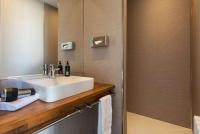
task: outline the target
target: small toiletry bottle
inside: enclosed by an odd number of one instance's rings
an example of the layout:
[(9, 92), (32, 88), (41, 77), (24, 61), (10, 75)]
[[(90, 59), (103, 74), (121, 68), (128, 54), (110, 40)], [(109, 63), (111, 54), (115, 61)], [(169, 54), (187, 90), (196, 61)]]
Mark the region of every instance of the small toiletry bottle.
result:
[(68, 60), (65, 67), (65, 75), (66, 77), (70, 76), (70, 66)]
[(58, 73), (59, 74), (63, 74), (63, 67), (61, 61), (59, 61), (58, 68), (59, 68)]

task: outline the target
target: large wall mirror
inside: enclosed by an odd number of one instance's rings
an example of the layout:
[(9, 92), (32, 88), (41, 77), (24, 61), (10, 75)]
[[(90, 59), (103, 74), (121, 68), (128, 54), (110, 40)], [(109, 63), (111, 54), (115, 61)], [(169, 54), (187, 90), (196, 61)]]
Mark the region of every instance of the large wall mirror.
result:
[[(67, 60), (70, 62), (71, 68), (72, 73), (81, 75), (83, 71), (83, 0), (1, 0), (0, 3), (0, 70), (0, 78), (3, 78), (9, 76), (25, 75), (40, 74), (42, 73), (42, 65), (46, 63), (47, 64), (57, 64), (59, 60), (62, 61), (63, 66)], [(61, 50), (61, 44), (64, 42), (74, 42), (76, 48), (72, 50)]]

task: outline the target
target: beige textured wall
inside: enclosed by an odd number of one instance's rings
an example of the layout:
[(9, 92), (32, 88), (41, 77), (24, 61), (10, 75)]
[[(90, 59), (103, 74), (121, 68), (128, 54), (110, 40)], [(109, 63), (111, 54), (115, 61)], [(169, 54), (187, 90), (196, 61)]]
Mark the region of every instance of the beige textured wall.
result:
[[(62, 61), (63, 65), (67, 60), (69, 60), (71, 66), (71, 70), (73, 74), (82, 74), (83, 72), (83, 0), (59, 0), (59, 10), (58, 8), (59, 16), (59, 34), (58, 55), (58, 59)], [(67, 42), (69, 41), (74, 41), (76, 45), (75, 50), (69, 51), (62, 51), (60, 47), (60, 44), (63, 42)]]
[[(73, 0), (69, 1), (61, 0), (59, 2), (59, 15), (60, 19), (59, 38), (59, 43), (66, 41), (75, 41), (77, 45), (75, 51), (65, 52), (58, 50), (59, 54), (59, 59), (62, 59), (62, 61), (69, 59), (71, 63), (72, 67), (72, 71), (76, 73), (80, 73), (84, 72), (84, 76), (90, 76), (94, 77), (96, 82), (101, 82), (112, 83), (116, 85), (116, 96), (114, 97), (113, 126), (113, 134), (122, 134), (122, 91), (122, 80), (123, 58), (123, 51), (122, 28), (122, 0), (105, 0), (101, 1), (97, 0), (84, 0), (86, 1), (78, 0)], [(94, 49), (89, 47), (89, 41), (91, 37), (98, 35), (103, 35), (105, 34), (109, 35), (110, 39), (110, 46), (107, 48), (102, 48)], [(79, 122), (79, 125), (88, 126), (81, 124), (85, 122)], [(97, 116), (93, 115), (93, 119)], [(84, 44), (83, 42), (83, 38), (84, 36)]]
[(192, 0), (192, 15), (191, 32), (191, 51), (192, 71), (192, 89), (193, 107), (193, 114), (196, 115), (200, 116), (200, 55), (199, 57), (200, 49), (200, 14), (200, 1), (198, 0)]
[(123, 134), (127, 134), (127, 98), (126, 100), (127, 96), (127, 0), (123, 0), (122, 2), (124, 3), (122, 3), (123, 7), (123, 43), (124, 41), (123, 46), (123, 65), (124, 63), (123, 68), (124, 72), (123, 73), (123, 79), (124, 77), (123, 85), (124, 89), (123, 90)]
[(128, 80), (127, 103), (128, 111), (147, 116), (183, 126), (187, 127), (191, 127), (191, 104), (190, 81), (190, 4), (191, 6), (190, 0), (129, 0), (128, 3), (128, 55)]
[(58, 62), (58, 9), (52, 6), (50, 6), (46, 4), (44, 4), (44, 63), (49, 64), (57, 64)]
[[(58, 53), (58, 57), (60, 61), (61, 59), (63, 64), (67, 59), (68, 61), (69, 59), (73, 75), (74, 74), (78, 74), (79, 75), (83, 74), (83, 14), (84, 10), (83, 7), (84, 5), (83, 0), (59, 0), (59, 7), (58, 11), (59, 23), (59, 38)], [(95, 107), (92, 111), (91, 109), (85, 111), (80, 114), (75, 115), (63, 121), (58, 124), (51, 127), (41, 132), (40, 134), (54, 134), (56, 133), (61, 134), (67, 134), (65, 133), (74, 134), (95, 134), (97, 131), (97, 115), (98, 113)], [(73, 41), (76, 43), (76, 47), (74, 51), (61, 51), (60, 47), (60, 43), (64, 42), (67, 41)]]
[[(116, 94), (113, 98), (113, 134), (122, 134), (122, 114), (123, 106), (122, 108), (123, 100), (122, 78), (123, 64), (123, 37), (122, 14), (122, 0), (85, 0), (84, 3), (84, 75), (94, 77), (96, 82), (102, 82), (115, 84), (116, 88), (115, 89)], [(89, 43), (90, 38), (94, 36), (98, 36), (99, 35), (108, 35), (110, 38), (110, 46), (107, 48), (90, 48)]]
[[(0, 48), (2, 48), (2, 14), (3, 8), (1, 3), (2, 3), (0, 0)], [(0, 49), (0, 66), (3, 67), (2, 62), (2, 49)], [(0, 72), (0, 76), (4, 75), (3, 74), (1, 70)]]

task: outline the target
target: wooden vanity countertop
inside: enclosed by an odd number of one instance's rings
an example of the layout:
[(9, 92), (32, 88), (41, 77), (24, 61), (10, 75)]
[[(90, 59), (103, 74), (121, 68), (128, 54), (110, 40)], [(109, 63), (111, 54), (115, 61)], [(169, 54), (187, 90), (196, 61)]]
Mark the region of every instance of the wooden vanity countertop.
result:
[(86, 103), (90, 103), (89, 104), (93, 103), (97, 101), (102, 97), (111, 93), (114, 88), (114, 85), (109, 84), (105, 84), (95, 83), (94, 88), (94, 89), (88, 91), (83, 93), (66, 98), (52, 103), (49, 103), (38, 100), (27, 106), (17, 111), (13, 112), (0, 111), (0, 134), (21, 134), (25, 133), (26, 134), (30, 134), (45, 127), (46, 126), (74, 112), (75, 112), (75, 106), (82, 107), (84, 107)]

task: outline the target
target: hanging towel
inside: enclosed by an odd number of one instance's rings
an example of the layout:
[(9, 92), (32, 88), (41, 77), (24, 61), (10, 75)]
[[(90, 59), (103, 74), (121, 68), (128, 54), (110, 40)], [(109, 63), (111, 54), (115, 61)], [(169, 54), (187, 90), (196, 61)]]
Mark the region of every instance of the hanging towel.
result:
[(200, 134), (200, 117), (198, 116), (194, 116), (194, 134)]
[(99, 103), (98, 116), (98, 134), (111, 134), (112, 126), (112, 100), (111, 95), (107, 95), (107, 96), (101, 98)]
[(12, 102), (0, 102), (0, 110), (9, 111), (15, 111), (26, 106), (27, 105), (28, 105), (33, 102), (39, 99), (39, 94), (35, 93), (37, 94), (31, 96), (22, 98)]

